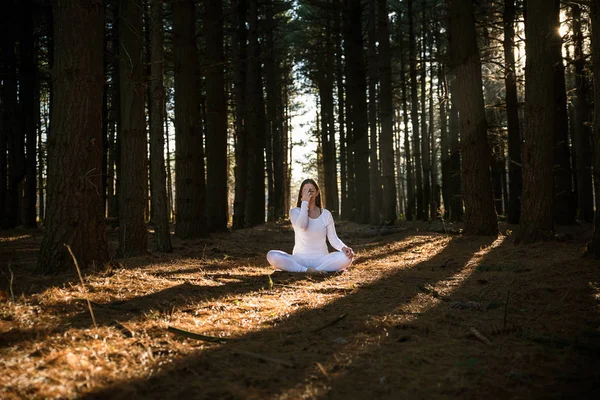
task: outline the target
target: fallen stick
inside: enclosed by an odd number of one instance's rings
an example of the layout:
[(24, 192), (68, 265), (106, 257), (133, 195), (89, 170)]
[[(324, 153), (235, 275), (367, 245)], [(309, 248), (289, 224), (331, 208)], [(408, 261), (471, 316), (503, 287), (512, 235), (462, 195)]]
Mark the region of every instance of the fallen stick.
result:
[(85, 284), (83, 280), (81, 272), (79, 267), (78, 262), (70, 246), (66, 244), (64, 244), (71, 256), (73, 260), (80, 279), (82, 285), (82, 289), (85, 294), (86, 299), (89, 311), (95, 328), (98, 328), (95, 318), (89, 297), (89, 296), (85, 287)]
[(168, 331), (177, 335), (193, 339), (205, 341), (209, 342), (224, 343), (228, 341), (232, 341), (236, 339), (217, 337), (211, 336), (194, 333), (170, 326), (169, 325)]
[(291, 368), (295, 367), (295, 364), (291, 362), (284, 360), (256, 353), (243, 350), (234, 350), (234, 353), (245, 355), (251, 357), (256, 358), (263, 361), (268, 361), (283, 365), (284, 366)]
[(347, 313), (345, 313), (341, 315), (334, 320), (321, 327), (316, 329), (311, 332), (315, 333), (318, 332), (332, 326), (336, 324), (342, 320), (347, 316)]
[(130, 338), (134, 337), (135, 333), (131, 330), (119, 322), (115, 320), (116, 321), (113, 321), (111, 325), (118, 329), (123, 335), (129, 338)]
[(473, 327), (470, 328), (470, 333), (478, 339), (486, 344), (490, 346), (492, 345), (491, 341), (488, 339), (483, 335), (476, 329)]

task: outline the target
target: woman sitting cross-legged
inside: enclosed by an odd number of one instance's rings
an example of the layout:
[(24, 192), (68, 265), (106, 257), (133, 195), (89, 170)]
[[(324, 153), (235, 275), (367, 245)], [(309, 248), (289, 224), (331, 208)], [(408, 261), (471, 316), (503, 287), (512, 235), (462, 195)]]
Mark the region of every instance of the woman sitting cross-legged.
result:
[[(319, 188), (316, 182), (311, 179), (305, 179), (301, 185), (296, 208), (290, 209), (290, 218), (295, 234), (295, 243), (292, 255), (279, 250), (272, 250), (267, 253), (267, 260), (274, 268), (289, 272), (332, 272), (347, 269), (351, 264), (354, 257), (354, 251), (345, 245), (337, 236), (331, 212), (321, 207), (321, 198)], [(326, 238), (337, 251), (328, 254)]]

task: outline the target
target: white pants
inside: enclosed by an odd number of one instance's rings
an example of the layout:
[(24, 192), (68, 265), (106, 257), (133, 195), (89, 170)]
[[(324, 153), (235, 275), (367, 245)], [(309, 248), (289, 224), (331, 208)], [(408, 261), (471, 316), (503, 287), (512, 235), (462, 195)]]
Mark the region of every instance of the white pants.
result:
[(315, 256), (297, 255), (291, 255), (279, 250), (272, 250), (267, 253), (267, 260), (274, 268), (289, 272), (305, 272), (309, 270), (328, 272), (340, 271), (349, 267), (352, 262), (343, 252), (337, 251), (324, 255)]

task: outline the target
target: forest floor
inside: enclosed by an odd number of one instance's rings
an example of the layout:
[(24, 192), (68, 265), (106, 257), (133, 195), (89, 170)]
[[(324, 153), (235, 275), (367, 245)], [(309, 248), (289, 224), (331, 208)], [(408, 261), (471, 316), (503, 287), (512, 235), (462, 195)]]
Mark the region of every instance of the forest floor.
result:
[[(183, 241), (173, 238), (175, 250), (172, 254), (149, 253), (142, 257), (115, 261), (108, 270), (87, 272), (83, 290), (76, 273), (50, 277), (32, 275), (42, 234), (41, 230), (0, 231), (0, 398), (215, 399), (369, 399), (596, 398), (600, 390), (600, 263), (580, 257), (591, 232), (590, 226), (570, 227), (564, 241), (515, 246), (508, 226), (501, 227), (505, 234), (497, 237), (467, 237), (427, 232), (427, 224), (405, 224), (389, 232), (341, 221), (337, 226), (339, 236), (358, 253), (350, 271), (326, 275), (313, 275), (272, 272), (264, 256), (272, 248), (292, 251), (293, 235), (289, 225), (272, 224), (252, 229), (212, 235), (210, 239)], [(171, 328), (198, 334), (196, 338), (185, 337)], [(116, 247), (116, 232), (110, 231), (111, 246)], [(92, 319), (86, 299), (90, 300), (96, 323)]]

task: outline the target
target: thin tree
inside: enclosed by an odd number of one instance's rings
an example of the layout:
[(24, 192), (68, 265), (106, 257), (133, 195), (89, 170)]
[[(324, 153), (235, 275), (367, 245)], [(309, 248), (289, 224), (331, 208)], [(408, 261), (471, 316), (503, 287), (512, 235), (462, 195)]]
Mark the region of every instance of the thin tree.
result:
[[(104, 8), (101, 3), (90, 4), (84, 0), (57, 0), (54, 4), (54, 26), (61, 27), (54, 32), (56, 50), (54, 54), (53, 102), (51, 120), (52, 140), (48, 142), (48, 171), (46, 227), (40, 250), (38, 271), (44, 273), (57, 273), (72, 268), (73, 263), (64, 245), (70, 245), (81, 268), (88, 268), (95, 264), (102, 264), (109, 259), (108, 246), (100, 191), (101, 179), (98, 173), (102, 165), (102, 150), (101, 146), (102, 124), (103, 62)], [(85, 93), (85, 101), (73, 101), (73, 93)]]
[(393, 105), (391, 56), (388, 20), (388, 7), (387, 0), (378, 0), (378, 27), (379, 49), (379, 74), (381, 82), (380, 99), (381, 131), (379, 141), (379, 150), (382, 168), (382, 221), (386, 224), (393, 224), (397, 218), (396, 209), (397, 205), (394, 161), (393, 130), (394, 123), (393, 118), (394, 116)]
[(231, 34), (232, 48), (232, 61), (234, 88), (233, 97), (235, 112), (235, 167), (234, 171), (235, 177), (235, 187), (233, 218), (232, 229), (238, 229), (243, 228), (245, 223), (245, 211), (246, 195), (248, 187), (247, 170), (248, 161), (247, 144), (245, 129), (246, 65), (246, 0), (231, 0), (231, 6), (232, 28)]
[(381, 198), (381, 193), (380, 176), (378, 154), (378, 120), (377, 116), (378, 110), (377, 104), (378, 94), (376, 89), (379, 79), (376, 43), (378, 39), (377, 34), (377, 4), (376, 0), (369, 0), (368, 9), (368, 55), (367, 59), (368, 99), (369, 152), (369, 171), (370, 193), (370, 199), (369, 222), (374, 225), (380, 224)]
[(594, 92), (594, 115), (593, 128), (594, 158), (593, 171), (595, 195), (596, 202), (595, 206), (594, 229), (593, 237), (587, 248), (589, 254), (600, 260), (600, 0), (591, 0), (591, 25), (592, 30), (591, 39), (591, 49)]
[(423, 179), (422, 170), (421, 147), (420, 131), (419, 124), (419, 105), (418, 101), (417, 70), (416, 39), (414, 29), (414, 23), (415, 15), (413, 11), (413, 0), (407, 0), (408, 14), (409, 42), (409, 67), (410, 79), (411, 101), (411, 119), (413, 152), (414, 156), (414, 169), (416, 188), (416, 219), (423, 219), (425, 215), (423, 201)]
[(193, 0), (183, 0), (173, 2), (173, 36), (175, 63), (175, 135), (176, 139), (175, 160), (176, 192), (176, 227), (175, 231), (178, 236), (185, 239), (190, 238), (203, 237), (208, 234), (205, 210), (205, 198), (206, 194), (204, 160), (203, 137), (201, 127), (200, 105), (197, 74), (197, 52), (195, 30), (195, 6)]
[(526, 52), (527, 56), (525, 74), (525, 120), (523, 152), (523, 190), (520, 223), (521, 228), (516, 241), (526, 243), (552, 238), (554, 228), (554, 183), (552, 167), (553, 163), (553, 136), (555, 120), (554, 113), (555, 92), (552, 48), (553, 44), (548, 38), (555, 34), (554, 11), (542, 0), (527, 0), (526, 39)]
[(169, 225), (169, 213), (166, 186), (166, 176), (164, 158), (164, 104), (165, 92), (163, 83), (164, 69), (163, 5), (161, 0), (151, 0), (150, 6), (151, 66), (150, 127), (150, 141), (151, 161), (150, 170), (152, 185), (151, 184), (152, 217), (155, 227), (155, 245), (157, 250), (163, 252), (172, 252)]
[(505, 61), (505, 79), (508, 144), (509, 194), (509, 198), (507, 210), (507, 219), (509, 223), (515, 224), (519, 222), (521, 207), (522, 179), (521, 166), (522, 162), (521, 155), (521, 138), (517, 92), (515, 59), (514, 56), (514, 38), (515, 0), (505, 0), (505, 4), (503, 17), (504, 29), (504, 38), (503, 45)]
[(23, 198), (23, 227), (32, 228), (37, 226), (36, 216), (36, 170), (37, 160), (36, 156), (37, 126), (39, 122), (39, 94), (37, 70), (35, 59), (34, 28), (34, 5), (32, 0), (22, 1), (22, 16), (20, 52), (21, 66), (20, 94), (22, 130), (26, 141), (26, 151), (25, 180)]
[(461, 143), (463, 196), (465, 207), (465, 223), (464, 230), (465, 234), (494, 235), (498, 233), (498, 223), (493, 201), (489, 172), (490, 158), (490, 152), (488, 144), (482, 83), (481, 64), (478, 51), (475, 23), (473, 12), (473, 3), (469, 0), (449, 0), (449, 7), (450, 21), (449, 26), (451, 67), (456, 80), (456, 102), (458, 110), (462, 137)]

